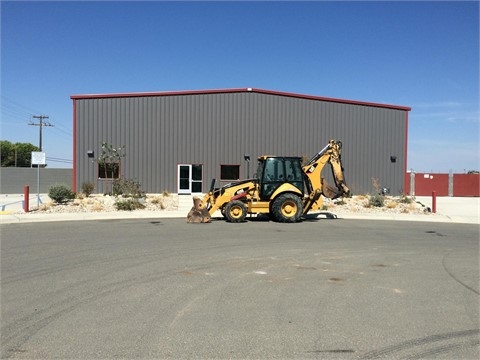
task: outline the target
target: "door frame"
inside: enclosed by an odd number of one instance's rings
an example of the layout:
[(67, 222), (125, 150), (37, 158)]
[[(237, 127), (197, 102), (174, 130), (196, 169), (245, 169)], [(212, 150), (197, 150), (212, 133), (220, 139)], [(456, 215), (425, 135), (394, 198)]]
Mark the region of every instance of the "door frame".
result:
[[(199, 192), (193, 192), (192, 189), (192, 183), (195, 182), (200, 182), (201, 186), (200, 187), (202, 190), (203, 186), (203, 165), (201, 164), (187, 164), (183, 163), (181, 164), (177, 164), (177, 193), (180, 195), (184, 194), (201, 193), (201, 191)], [(181, 180), (183, 180), (187, 179), (187, 178), (181, 178), (181, 169), (184, 167), (188, 168), (188, 188), (181, 189)], [(202, 170), (202, 176), (201, 180), (194, 180), (193, 177), (193, 172), (192, 170), (193, 166), (201, 166)]]

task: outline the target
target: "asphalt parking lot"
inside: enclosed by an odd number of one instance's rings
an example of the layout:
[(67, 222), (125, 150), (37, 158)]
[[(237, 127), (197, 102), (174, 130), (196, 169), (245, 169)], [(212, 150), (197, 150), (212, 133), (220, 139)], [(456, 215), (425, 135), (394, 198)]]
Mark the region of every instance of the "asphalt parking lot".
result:
[(239, 225), (217, 220), (208, 225), (186, 224), (184, 219), (162, 219), (154, 218), (8, 224), (2, 225), (1, 278), (2, 324), (2, 358), (81, 358), (85, 359), (138, 358), (296, 359), (402, 359), (406, 358), (479, 359), (479, 256), (478, 225), (435, 222), (415, 222), (336, 219), (317, 219), (295, 224), (283, 224), (254, 220)]

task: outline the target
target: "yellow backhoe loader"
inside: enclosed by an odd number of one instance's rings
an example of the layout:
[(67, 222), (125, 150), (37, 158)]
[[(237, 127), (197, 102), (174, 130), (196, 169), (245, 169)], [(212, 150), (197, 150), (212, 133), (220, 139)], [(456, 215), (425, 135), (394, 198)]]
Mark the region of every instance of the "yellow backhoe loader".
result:
[[(193, 197), (194, 205), (187, 217), (187, 222), (210, 222), (213, 214), (219, 209), (228, 222), (243, 222), (248, 214), (267, 214), (272, 220), (288, 223), (297, 222), (306, 212), (322, 209), (322, 196), (333, 199), (343, 196), (348, 196), (350, 192), (344, 181), (341, 153), (342, 145), (341, 141), (330, 140), (326, 146), (306, 163), (302, 165), (302, 158), (295, 157), (259, 156), (258, 161), (258, 166), (255, 178), (243, 180), (227, 184), (219, 188), (215, 188), (215, 179), (212, 180), (210, 190), (203, 198)], [(321, 176), (322, 169), (328, 162), (331, 167), (336, 187), (329, 185)]]

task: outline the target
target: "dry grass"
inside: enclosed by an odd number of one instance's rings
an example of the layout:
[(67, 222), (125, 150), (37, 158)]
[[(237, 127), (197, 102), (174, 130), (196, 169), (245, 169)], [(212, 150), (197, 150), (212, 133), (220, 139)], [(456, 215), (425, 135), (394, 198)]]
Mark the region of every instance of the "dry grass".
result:
[(74, 199), (72, 203), (71, 201), (71, 205), (74, 206), (82, 206), (83, 203), (81, 199), (75, 199), (75, 201)]
[(398, 203), (394, 201), (390, 201), (386, 203), (385, 206), (386, 208), (391, 209), (395, 209), (398, 205)]
[(104, 210), (104, 208), (103, 204), (99, 203), (95, 203), (97, 204), (93, 204), (90, 208), (90, 210), (96, 212), (100, 212)]
[(164, 200), (164, 195), (160, 196), (154, 196), (146, 201), (158, 207), (163, 210), (166, 209), (167, 206)]
[(161, 204), (163, 199), (162, 198), (161, 196), (155, 196), (151, 197), (148, 201), (152, 204)]
[(55, 205), (51, 202), (48, 203), (42, 204), (41, 203), (38, 209), (39, 211), (43, 211), (43, 212), (47, 211)]

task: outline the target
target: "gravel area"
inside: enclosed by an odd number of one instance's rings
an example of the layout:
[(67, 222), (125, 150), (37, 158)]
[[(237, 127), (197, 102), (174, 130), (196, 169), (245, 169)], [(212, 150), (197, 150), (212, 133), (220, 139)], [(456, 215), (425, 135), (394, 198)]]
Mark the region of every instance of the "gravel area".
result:
[(368, 196), (364, 196), (360, 195), (347, 198), (333, 200), (327, 199), (324, 201), (324, 205), (328, 210), (339, 214), (346, 213), (379, 213), (402, 214), (431, 214), (431, 209), (419, 202), (413, 197), (395, 197), (387, 196), (383, 197), (383, 206), (375, 206), (375, 200)]
[[(372, 199), (368, 196), (354, 196), (350, 198), (342, 198), (334, 200), (324, 199), (324, 210), (340, 214), (357, 213), (381, 213), (404, 214), (430, 214), (430, 209), (416, 201), (414, 197), (395, 197), (387, 196), (383, 197), (383, 206), (379, 207), (371, 205)], [(66, 204), (61, 205), (49, 200), (40, 205), (38, 209), (31, 210), (31, 212), (56, 213), (104, 212), (128, 211), (126, 210), (117, 210), (116, 202), (129, 200), (125, 198), (105, 195), (91, 195), (88, 197), (80, 197)], [(148, 194), (145, 199), (140, 199), (140, 203), (144, 206), (140, 210), (155, 211), (170, 211), (178, 209), (178, 194)]]
[[(93, 212), (106, 212), (127, 211), (129, 210), (118, 210), (115, 204), (118, 202), (125, 202), (130, 199), (127, 198), (105, 195), (91, 195), (87, 197), (81, 196), (65, 204), (57, 204), (50, 200), (45, 202), (38, 209), (34, 209), (33, 212), (52, 213), (70, 213)], [(137, 200), (142, 206), (136, 210), (158, 211), (169, 211), (178, 209), (178, 194), (150, 194), (143, 198)]]

